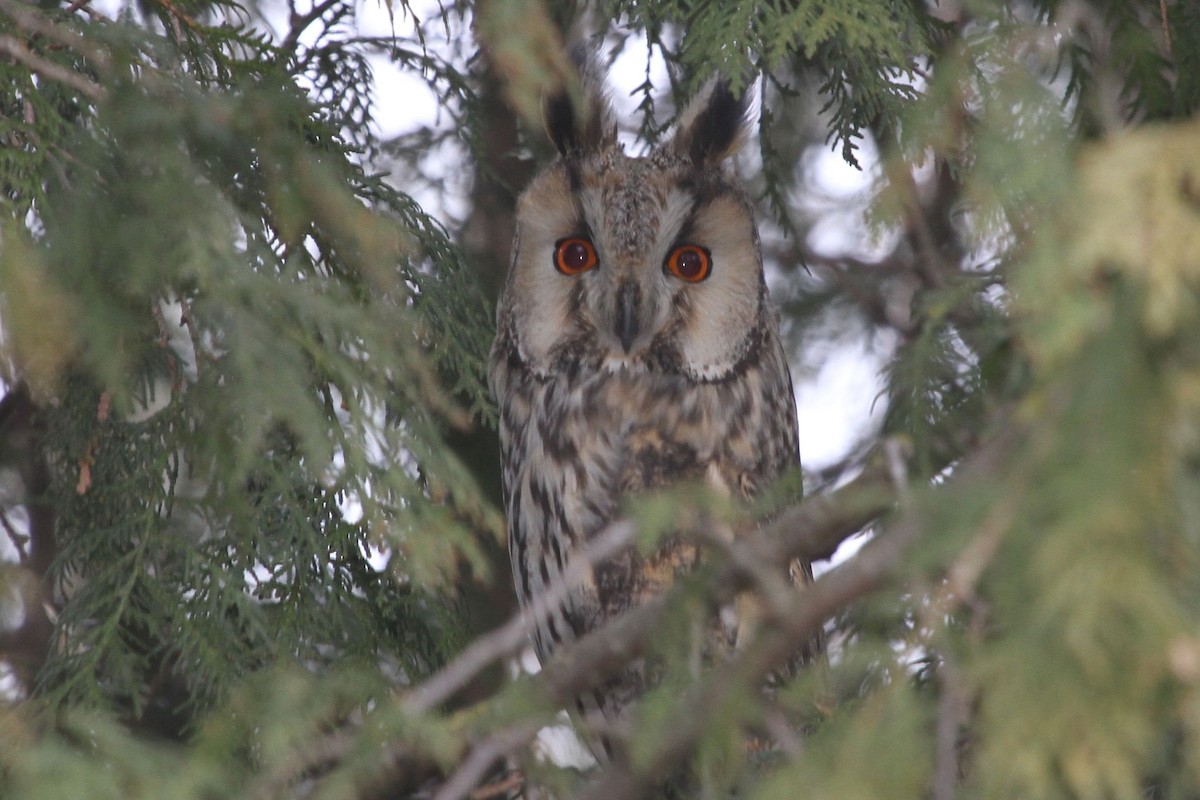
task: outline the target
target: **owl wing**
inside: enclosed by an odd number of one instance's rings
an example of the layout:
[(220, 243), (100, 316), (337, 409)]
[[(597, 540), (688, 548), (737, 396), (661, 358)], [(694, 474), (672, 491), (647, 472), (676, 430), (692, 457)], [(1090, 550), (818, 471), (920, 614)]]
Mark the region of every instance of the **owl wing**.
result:
[[(766, 429), (776, 431), (780, 449), (773, 452), (764, 474), (769, 484), (791, 469), (799, 469), (801, 465), (794, 387), (782, 345), (773, 333), (772, 341), (766, 350), (766, 357), (769, 363), (764, 372), (772, 377), (765, 388), (768, 399), (766, 413), (767, 420)], [(820, 662), (825, 656), (825, 635), (822, 629), (803, 644), (791, 662), (789, 672), (794, 675), (805, 666)], [(812, 562), (802, 559), (794, 559), (787, 566), (787, 577), (793, 585), (802, 590), (814, 582)], [(797, 495), (795, 500), (799, 500), (800, 489), (797, 483)]]

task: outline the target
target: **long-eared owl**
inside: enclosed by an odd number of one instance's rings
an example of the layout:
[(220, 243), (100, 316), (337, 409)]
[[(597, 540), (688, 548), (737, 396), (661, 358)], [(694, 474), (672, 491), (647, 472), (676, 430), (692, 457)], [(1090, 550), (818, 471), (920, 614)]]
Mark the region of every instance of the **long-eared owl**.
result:
[[(579, 109), (564, 92), (545, 101), (546, 127), (560, 155), (535, 178), (519, 200), (511, 266), (498, 308), (498, 329), (489, 364), (490, 387), (499, 404), (503, 478), (510, 552), (516, 585), (523, 607), (541, 595), (579, 549), (618, 515), (625, 496), (686, 481), (699, 482), (738, 498), (751, 498), (799, 462), (793, 388), (765, 282), (758, 234), (747, 194), (727, 163), (747, 134), (747, 102), (720, 79), (710, 82), (684, 110), (672, 135), (644, 158), (625, 155), (593, 68), (584, 67), (585, 106)], [(672, 542), (647, 557), (631, 549), (588, 570), (534, 632), (535, 650), (544, 664), (557, 649), (665, 588), (679, 571), (695, 565), (696, 546)], [(577, 700), (578, 712), (615, 717), (639, 689), (629, 677)], [(723, 623), (731, 644), (744, 634), (736, 617)], [(811, 580), (810, 564), (790, 567), (793, 580)]]

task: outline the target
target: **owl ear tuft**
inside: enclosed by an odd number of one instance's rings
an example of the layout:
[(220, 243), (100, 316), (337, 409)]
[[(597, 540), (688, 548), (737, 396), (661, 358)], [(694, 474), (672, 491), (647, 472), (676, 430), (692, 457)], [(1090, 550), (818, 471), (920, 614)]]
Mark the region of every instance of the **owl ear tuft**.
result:
[(699, 167), (715, 165), (734, 154), (748, 136), (750, 91), (748, 87), (739, 94), (734, 94), (725, 78), (711, 79), (690, 102), (681, 116), (676, 130), (667, 146), (675, 153), (689, 159)]
[(596, 51), (587, 41), (579, 41), (569, 48), (568, 55), (575, 68), (575, 75), (543, 98), (543, 117), (547, 134), (559, 152), (564, 156), (601, 150), (616, 143), (616, 127), (603, 76), (598, 64)]

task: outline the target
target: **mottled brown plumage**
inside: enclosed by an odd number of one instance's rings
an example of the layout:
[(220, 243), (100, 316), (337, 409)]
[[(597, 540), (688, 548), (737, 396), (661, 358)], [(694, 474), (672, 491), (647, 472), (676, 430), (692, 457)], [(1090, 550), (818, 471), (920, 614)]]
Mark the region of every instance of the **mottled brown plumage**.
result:
[[(562, 155), (531, 183), (519, 202), (512, 264), (498, 310), (498, 328), (488, 374), (500, 410), (504, 492), (514, 576), (523, 605), (540, 596), (579, 548), (614, 519), (624, 496), (685, 481), (698, 481), (739, 498), (751, 498), (799, 462), (793, 390), (763, 274), (758, 236), (745, 191), (726, 163), (744, 134), (746, 105), (721, 82), (712, 83), (691, 103), (672, 138), (644, 159), (624, 155), (606, 106), (594, 89), (582, 116), (562, 96), (548, 102), (548, 127)], [(696, 546), (678, 538), (645, 559), (631, 550), (591, 569), (534, 634), (536, 653), (544, 663), (560, 647), (661, 590), (700, 558)], [(639, 673), (635, 669), (577, 704), (580, 712), (597, 709), (611, 719), (641, 690)], [(706, 257), (710, 272), (701, 280), (683, 279), (668, 266), (682, 249), (691, 248), (680, 268), (689, 279)], [(752, 622), (733, 615), (722, 635), (733, 645)], [(807, 563), (796, 574), (812, 576)]]

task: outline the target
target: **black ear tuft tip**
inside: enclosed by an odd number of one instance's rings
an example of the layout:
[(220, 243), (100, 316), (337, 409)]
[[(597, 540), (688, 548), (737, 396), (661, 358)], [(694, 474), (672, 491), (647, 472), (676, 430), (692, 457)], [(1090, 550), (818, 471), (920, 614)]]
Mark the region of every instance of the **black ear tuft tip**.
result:
[(720, 158), (728, 153), (742, 133), (747, 111), (748, 91), (735, 96), (726, 80), (722, 78), (715, 82), (703, 110), (695, 121), (693, 133), (687, 153), (694, 163), (703, 164)]
[(563, 89), (545, 97), (543, 111), (545, 128), (550, 139), (560, 154), (565, 155), (578, 147), (574, 107), (567, 90)]
[(566, 156), (598, 150), (615, 141), (615, 125), (605, 91), (603, 74), (600, 68), (596, 46), (587, 40), (574, 43), (567, 50), (568, 69), (573, 69), (574, 75), (564, 75), (562, 84), (544, 98), (542, 110), (546, 132), (560, 154)]
[(726, 79), (721, 78), (715, 81), (703, 108), (692, 125), (691, 136), (688, 148), (688, 157), (698, 165), (719, 161), (730, 153), (743, 132), (750, 93), (745, 91), (735, 96)]

